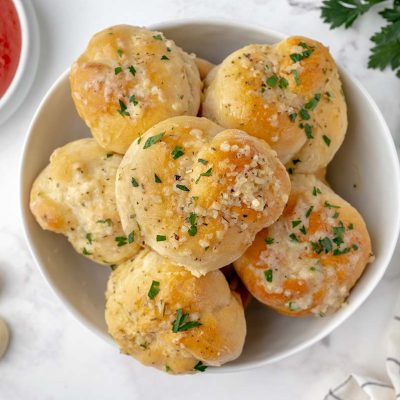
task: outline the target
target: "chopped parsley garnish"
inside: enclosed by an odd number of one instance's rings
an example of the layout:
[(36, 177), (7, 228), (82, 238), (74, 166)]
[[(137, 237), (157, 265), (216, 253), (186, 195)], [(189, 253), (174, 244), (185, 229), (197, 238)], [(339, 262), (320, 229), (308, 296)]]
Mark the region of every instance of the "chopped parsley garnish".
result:
[(342, 250), (338, 249), (338, 248), (333, 251), (333, 255), (336, 256), (337, 256), (348, 253), (351, 249), (348, 247), (347, 247)]
[(88, 243), (88, 244), (92, 244), (92, 233), (87, 233), (86, 235), (86, 239)]
[(137, 99), (136, 101), (135, 95), (131, 95), (129, 99), (129, 102), (136, 106), (138, 103)]
[(180, 308), (176, 310), (176, 319), (173, 321), (172, 326), (172, 332), (177, 333), (177, 332), (186, 331), (193, 328), (198, 327), (202, 325), (199, 321), (187, 321), (189, 315), (188, 314), (184, 314), (181, 308)]
[(338, 218), (339, 214), (336, 210), (333, 216), (334, 219)]
[(208, 163), (208, 161), (204, 159), (199, 158), (198, 161), (199, 162), (204, 165), (207, 165)]
[(337, 246), (340, 246), (343, 242), (343, 237), (345, 230), (345, 228), (342, 222), (340, 222), (340, 225), (332, 228), (332, 231), (335, 236), (333, 240)]
[(293, 228), (301, 224), (301, 220), (294, 220), (296, 221), (292, 221), (292, 228)]
[(297, 114), (298, 113), (293, 112), (295, 113), (290, 113), (289, 116), (290, 121), (293, 122), (296, 120)]
[(84, 246), (82, 253), (84, 255), (90, 255), (93, 253), (90, 253)]
[(316, 188), (314, 185), (313, 190), (312, 192), (313, 196), (317, 196), (318, 194), (322, 194), (321, 190), (317, 187)]
[(112, 220), (109, 218), (105, 219), (97, 220), (96, 223), (104, 223), (108, 225), (109, 226), (113, 225), (112, 224)]
[(167, 51), (170, 52), (172, 51), (170, 47), (167, 47)]
[(128, 111), (127, 112), (127, 107), (125, 103), (120, 99), (119, 101), (120, 109), (117, 110), (119, 114), (120, 113), (123, 116), (128, 116), (130, 115)]
[(299, 86), (300, 84), (300, 80), (299, 75), (297, 71), (298, 70), (292, 70), (292, 73), (294, 77), (296, 85)]
[(291, 240), (291, 241), (295, 242), (299, 242), (298, 238), (297, 237), (294, 233), (291, 233), (289, 236), (289, 237)]
[(332, 241), (327, 237), (324, 238), (319, 240), (319, 244), (320, 244), (322, 248), (325, 252), (326, 253), (330, 252), (332, 249)]
[(331, 140), (328, 136), (324, 135), (323, 134), (323, 139), (326, 145), (329, 147), (331, 143)]
[(331, 204), (327, 201), (324, 202), (324, 207), (330, 209), (335, 208), (337, 209), (341, 207), (339, 206), (338, 206)]
[(164, 235), (158, 235), (157, 234), (156, 239), (157, 242), (166, 241), (166, 236)]
[(161, 60), (169, 60), (169, 59), (166, 55), (162, 55)]
[(352, 247), (354, 251), (358, 250), (358, 246), (355, 244), (353, 244)]
[(310, 116), (307, 110), (303, 108), (301, 110), (300, 108), (299, 114), (303, 121), (304, 120), (309, 120), (310, 118)]
[(284, 89), (288, 86), (288, 82), (285, 78), (281, 78), (280, 77), (279, 82), (278, 84), (279, 88)]
[(348, 230), (353, 230), (354, 226), (353, 223), (350, 223), (348, 226)]
[(305, 49), (302, 53), (294, 53), (290, 54), (290, 57), (294, 64), (304, 59), (309, 57), (314, 51), (314, 49), (309, 46), (305, 43), (303, 42), (299, 42), (301, 43), (297, 44)]
[(117, 75), (122, 72), (122, 67), (117, 67), (114, 69), (115, 75)]
[(133, 67), (132, 65), (128, 67), (129, 72), (134, 76), (135, 76), (136, 72), (136, 68), (135, 70), (134, 65)]
[(162, 183), (162, 182), (158, 175), (156, 174), (154, 174), (154, 179), (155, 183)]
[(127, 244), (127, 237), (125, 236), (119, 236), (115, 237), (115, 242), (116, 242), (118, 247), (119, 247), (123, 246)]
[(271, 269), (269, 269), (264, 271), (264, 275), (267, 282), (272, 282), (273, 280), (273, 270)]
[(269, 245), (274, 243), (274, 238), (270, 237), (268, 237), (264, 239), (265, 244)]
[(299, 126), (302, 129), (304, 129), (306, 136), (308, 139), (312, 139), (313, 137), (312, 130), (312, 126), (307, 123), (306, 124), (300, 123)]
[(123, 51), (120, 47), (119, 49), (118, 47), (117, 52), (120, 58), (121, 56), (122, 58), (123, 52)]
[(197, 184), (200, 180), (200, 179), (202, 176), (207, 177), (211, 176), (212, 174), (212, 168), (210, 168), (205, 172), (201, 173), (199, 177), (197, 179), (195, 183)]
[(311, 245), (313, 250), (316, 254), (320, 254), (322, 251), (322, 247), (319, 242), (310, 242)]
[(143, 149), (146, 149), (150, 147), (156, 143), (160, 141), (165, 134), (165, 132), (162, 132), (158, 134), (150, 137), (147, 139), (143, 147)]
[(299, 309), (299, 308), (295, 302), (290, 301), (288, 304), (288, 306), (289, 310), (294, 311), (300, 310)]
[(266, 79), (266, 83), (269, 87), (274, 88), (278, 82), (279, 79), (277, 75), (273, 75), (271, 76)]
[(153, 35), (153, 38), (156, 40), (162, 40), (163, 39), (161, 35), (162, 34), (156, 34), (158, 35)]
[(305, 215), (306, 215), (306, 218), (308, 218), (311, 214), (313, 210), (314, 206), (310, 206)]
[(129, 232), (128, 238), (127, 236), (128, 242), (130, 244), (134, 242), (134, 232), (133, 230), (130, 234)]
[(200, 372), (204, 372), (207, 368), (208, 366), (203, 364), (202, 361), (198, 361), (198, 363), (194, 366), (194, 370), (196, 370)]
[(190, 213), (188, 218), (187, 219), (190, 225), (190, 227), (188, 231), (188, 234), (191, 236), (195, 236), (197, 232), (197, 214), (193, 212), (191, 213)]
[(139, 184), (135, 178), (133, 176), (131, 179), (131, 183), (133, 187), (138, 187), (139, 185)]
[(307, 231), (304, 225), (298, 230), (301, 230), (299, 231), (305, 235), (307, 234)]
[(320, 93), (316, 93), (314, 97), (307, 102), (304, 107), (308, 110), (313, 110), (317, 105), (320, 100), (321, 96), (321, 94)]
[(171, 153), (171, 154), (174, 160), (175, 159), (176, 159), (180, 157), (185, 154), (184, 153), (183, 148), (179, 146), (175, 146)]
[(150, 299), (154, 299), (156, 297), (160, 290), (160, 282), (156, 281), (153, 280), (149, 290), (148, 292), (148, 296)]
[(179, 184), (177, 184), (176, 187), (181, 190), (184, 191), (189, 192), (190, 190), (187, 186)]

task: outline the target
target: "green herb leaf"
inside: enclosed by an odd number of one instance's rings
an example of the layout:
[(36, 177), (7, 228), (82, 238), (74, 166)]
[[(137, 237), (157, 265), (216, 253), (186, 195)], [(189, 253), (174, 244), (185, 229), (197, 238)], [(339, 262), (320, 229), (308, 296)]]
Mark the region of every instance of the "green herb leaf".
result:
[(119, 101), (120, 109), (117, 110), (117, 112), (121, 114), (123, 116), (128, 116), (131, 114), (127, 111), (127, 107), (125, 103), (120, 99)]
[(123, 246), (127, 244), (127, 237), (125, 236), (119, 236), (115, 237), (115, 242), (116, 242), (118, 247), (119, 247)]
[(131, 95), (129, 99), (129, 102), (136, 106), (138, 103), (137, 99), (136, 101), (135, 95)]
[(204, 372), (207, 368), (208, 366), (203, 364), (202, 361), (198, 361), (198, 363), (194, 366), (194, 370), (196, 370), (200, 372)]
[(112, 220), (109, 218), (106, 219), (98, 220), (97, 219), (96, 223), (104, 223), (108, 225), (109, 226), (113, 225), (112, 224)]
[(328, 136), (324, 135), (323, 134), (323, 139), (326, 145), (329, 147), (331, 143), (331, 140)]
[(203, 325), (198, 321), (187, 321), (188, 315), (183, 313), (181, 308), (180, 308), (176, 310), (176, 319), (173, 321), (172, 326), (172, 332), (176, 333), (179, 332), (188, 330)]
[(341, 250), (340, 249), (336, 249), (333, 251), (333, 255), (336, 256), (337, 256), (348, 253), (351, 249), (348, 247), (345, 248)]
[(161, 60), (169, 60), (169, 59), (166, 55), (162, 55)]
[(269, 269), (264, 271), (264, 275), (267, 282), (272, 282), (273, 280), (273, 270), (271, 269)]
[(294, 64), (295, 63), (299, 62), (302, 60), (309, 57), (314, 51), (314, 48), (313, 48), (309, 46), (305, 43), (303, 42), (299, 42), (299, 44), (297, 44), (305, 49), (302, 53), (296, 53), (290, 54), (290, 57)]
[(90, 253), (84, 246), (82, 253), (84, 255), (89, 256), (87, 255), (92, 255), (92, 253)]
[(310, 206), (305, 215), (306, 215), (306, 219), (307, 217), (308, 219), (311, 214), (313, 210), (314, 206)]
[(122, 68), (121, 67), (117, 67), (114, 69), (115, 75), (117, 75), (122, 72)]
[(171, 154), (174, 160), (175, 159), (176, 159), (180, 157), (185, 154), (184, 153), (183, 148), (179, 146), (175, 146), (171, 153)]
[(290, 113), (289, 116), (290, 121), (293, 122), (296, 120), (297, 114), (298, 113)]
[(330, 252), (332, 249), (332, 244), (331, 240), (327, 237), (324, 238), (319, 240), (319, 244), (320, 244), (322, 248), (325, 252), (326, 253)]
[(307, 102), (304, 106), (307, 110), (314, 110), (318, 103), (319, 103), (321, 96), (321, 94), (320, 93), (316, 93), (314, 97)]
[(120, 47), (119, 49), (118, 47), (117, 52), (120, 58), (121, 56), (122, 58), (123, 52), (123, 51)]
[(316, 188), (314, 185), (313, 190), (312, 192), (313, 196), (317, 196), (318, 194), (322, 194), (321, 190), (317, 187)]
[(154, 174), (154, 179), (155, 183), (162, 183), (162, 182), (158, 175), (156, 174)]
[(187, 186), (179, 184), (176, 184), (176, 187), (181, 190), (184, 191), (189, 192), (190, 190)]
[(298, 230), (301, 230), (299, 231), (305, 235), (307, 234), (307, 231), (304, 225)]
[(158, 235), (157, 234), (156, 239), (157, 242), (166, 241), (166, 236), (162, 235)]
[(288, 307), (290, 311), (298, 311), (299, 309), (298, 305), (294, 302), (290, 301), (288, 304)]
[(139, 184), (135, 178), (133, 177), (131, 177), (131, 183), (133, 187), (138, 187), (139, 185)]
[(136, 75), (136, 68), (135, 70), (134, 65), (133, 67), (132, 65), (128, 67), (129, 72), (134, 76)]
[(266, 79), (266, 83), (269, 87), (274, 88), (278, 82), (279, 79), (277, 75), (273, 75), (271, 76)]
[(156, 40), (162, 40), (163, 39), (161, 34), (156, 34), (158, 35), (153, 35), (153, 38)]
[(197, 184), (200, 180), (200, 178), (204, 176), (204, 177), (208, 177), (212, 175), (212, 168), (210, 168), (205, 172), (201, 173), (199, 177), (197, 179), (195, 183)]
[(294, 233), (291, 233), (289, 236), (289, 237), (291, 240), (291, 241), (295, 242), (299, 242), (298, 238), (297, 237)]
[(204, 165), (207, 165), (208, 163), (208, 161), (204, 159), (199, 158), (198, 161), (199, 162)]
[(130, 232), (127, 238), (128, 239), (128, 243), (130, 244), (134, 242), (134, 231)]
[(324, 202), (324, 207), (330, 209), (334, 208), (337, 209), (341, 207), (339, 206), (337, 206), (332, 204), (327, 201)]
[(269, 245), (274, 243), (274, 238), (270, 237), (268, 237), (264, 239), (265, 244)]
[(309, 120), (310, 118), (310, 116), (307, 110), (303, 108), (301, 110), (300, 108), (299, 114), (303, 121), (304, 120)]
[(191, 236), (195, 236), (197, 232), (197, 214), (193, 212), (191, 213), (190, 213), (188, 218), (187, 219), (190, 225), (190, 227), (188, 231), (188, 234)]
[(292, 228), (293, 228), (301, 224), (301, 220), (294, 220), (296, 221), (292, 221)]
[(292, 70), (292, 73), (294, 77), (296, 85), (299, 86), (301, 84), (298, 72), (297, 70)]
[(148, 293), (148, 297), (153, 300), (156, 297), (160, 290), (160, 282), (156, 281), (153, 280), (149, 290)]
[(87, 233), (86, 235), (86, 239), (88, 243), (88, 244), (92, 244), (92, 233)]
[(384, 1), (385, 0), (325, 0), (321, 9), (321, 17), (325, 23), (330, 24), (331, 29), (344, 25), (346, 29), (351, 26), (357, 18), (369, 10), (373, 6)]
[(278, 84), (279, 88), (283, 89), (287, 88), (288, 84), (288, 82), (285, 78), (281, 78), (280, 77), (279, 82)]
[(143, 149), (146, 149), (150, 147), (156, 143), (160, 141), (165, 134), (165, 132), (162, 132), (158, 134), (150, 137), (147, 139), (143, 147)]
[(350, 223), (348, 226), (348, 230), (353, 230), (354, 226), (353, 223)]

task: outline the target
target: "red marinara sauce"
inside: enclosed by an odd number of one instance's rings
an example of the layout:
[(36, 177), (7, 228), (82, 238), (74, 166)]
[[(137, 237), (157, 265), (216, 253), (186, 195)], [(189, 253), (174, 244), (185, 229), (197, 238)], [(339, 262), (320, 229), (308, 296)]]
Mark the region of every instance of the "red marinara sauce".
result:
[(21, 30), (18, 15), (12, 0), (0, 0), (0, 98), (2, 97), (11, 83), (15, 75), (19, 63), (21, 48)]

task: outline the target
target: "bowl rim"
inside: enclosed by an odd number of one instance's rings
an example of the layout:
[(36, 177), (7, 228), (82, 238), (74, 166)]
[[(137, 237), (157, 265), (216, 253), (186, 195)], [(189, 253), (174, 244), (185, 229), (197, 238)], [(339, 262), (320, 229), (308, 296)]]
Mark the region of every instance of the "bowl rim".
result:
[[(311, 346), (327, 336), (352, 315), (365, 301), (371, 294), (381, 280), (389, 265), (395, 249), (400, 229), (400, 209), (397, 209), (392, 220), (391, 241), (386, 243), (381, 262), (381, 266), (373, 278), (367, 284), (362, 292), (346, 307), (346, 311), (334, 318), (322, 328), (320, 332), (309, 339), (280, 352), (266, 360), (251, 361), (243, 365), (233, 365), (228, 368), (211, 368), (208, 373), (229, 373), (246, 371), (279, 361)], [(40, 116), (42, 109), (57, 88), (63, 84), (68, 77), (70, 69), (68, 67), (57, 79), (48, 90), (38, 106), (29, 126), (21, 155), (19, 177), (19, 198), (21, 211), (20, 215), (26, 242), (37, 267), (52, 291), (62, 302), (65, 308), (87, 329), (109, 343), (113, 343), (111, 338), (91, 322), (86, 319), (75, 309), (57, 286), (53, 285), (46, 269), (41, 266), (36, 250), (31, 244), (26, 214), (30, 212), (25, 202), (24, 193), (24, 172), (26, 168), (26, 157), (32, 137), (32, 131)], [(396, 178), (393, 195), (400, 204), (400, 170), (399, 161), (394, 141), (386, 122), (378, 106), (372, 97), (358, 80), (352, 76), (339, 64), (338, 67), (341, 75), (354, 84), (372, 108), (381, 128), (382, 136), (388, 150), (388, 155), (394, 168), (393, 172)], [(207, 26), (228, 26), (232, 28), (255, 30), (280, 40), (288, 35), (254, 24), (245, 23), (241, 21), (230, 20), (219, 18), (183, 18), (148, 25), (148, 29), (157, 30), (180, 28), (190, 25)]]

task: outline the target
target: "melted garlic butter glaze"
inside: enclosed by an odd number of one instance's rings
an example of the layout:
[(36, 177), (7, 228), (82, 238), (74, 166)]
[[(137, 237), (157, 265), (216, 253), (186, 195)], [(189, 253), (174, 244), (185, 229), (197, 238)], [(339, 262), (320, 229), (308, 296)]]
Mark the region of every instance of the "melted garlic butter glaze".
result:
[(252, 135), (266, 140), (277, 153), (280, 160), (293, 170), (300, 173), (314, 172), (328, 164), (342, 143), (347, 127), (346, 105), (337, 68), (327, 48), (317, 41), (303, 37), (290, 37), (274, 45), (252, 44), (236, 51), (230, 55), (218, 66), (211, 71), (205, 80), (206, 86), (202, 108), (202, 115), (209, 118), (224, 127), (242, 129)]
[(69, 143), (54, 151), (50, 159), (50, 163), (35, 180), (31, 191), (30, 208), (37, 221), (43, 229), (64, 234), (78, 252), (101, 264), (118, 264), (132, 257), (139, 251), (141, 240), (139, 234), (135, 236), (132, 234), (125, 236), (116, 207), (115, 190), (115, 176), (122, 157), (116, 154), (108, 152), (99, 146), (94, 139), (82, 139)]
[(369, 235), (362, 217), (353, 207), (337, 195), (313, 175), (294, 175), (292, 181), (292, 191), (283, 214), (276, 223), (258, 233), (255, 241), (242, 257), (234, 263), (235, 269), (248, 289), (258, 300), (284, 314), (295, 316), (314, 314), (322, 316), (335, 311), (341, 306), (368, 263), (372, 261), (371, 245)]
[(175, 117), (160, 123), (149, 130), (141, 139), (134, 142), (124, 157), (117, 174), (116, 189), (117, 202), (124, 230), (130, 232), (135, 229), (136, 220), (140, 226), (145, 243), (161, 254), (188, 268), (195, 274), (202, 274), (228, 264), (241, 255), (252, 242), (256, 233), (276, 220), (285, 206), (290, 189), (290, 182), (284, 167), (266, 143), (239, 130), (226, 130), (204, 118), (190, 117)]
[(157, 122), (176, 115), (196, 115), (199, 109), (202, 84), (194, 56), (190, 56), (161, 33), (148, 30), (143, 28), (126, 25), (118, 25), (99, 32), (91, 39), (86, 50), (71, 67), (70, 79), (72, 96), (78, 112), (89, 127), (101, 146), (109, 150), (123, 154), (134, 140)]
[(219, 271), (213, 271), (199, 278), (194, 277), (191, 273), (151, 250), (145, 249), (136, 258), (121, 265), (111, 274), (107, 287), (105, 316), (109, 331), (124, 353), (134, 357), (144, 364), (152, 366), (173, 374), (201, 371), (206, 365), (219, 366), (238, 357), (242, 350), (246, 333), (246, 325), (243, 308), (239, 299), (233, 295), (223, 274)]

